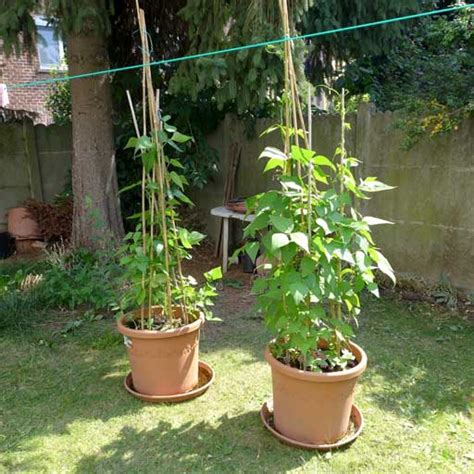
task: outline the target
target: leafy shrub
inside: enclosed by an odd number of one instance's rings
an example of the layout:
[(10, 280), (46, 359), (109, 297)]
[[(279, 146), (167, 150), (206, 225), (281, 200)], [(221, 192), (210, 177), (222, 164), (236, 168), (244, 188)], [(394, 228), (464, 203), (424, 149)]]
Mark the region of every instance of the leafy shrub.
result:
[(70, 240), (72, 231), (73, 201), (71, 197), (61, 197), (56, 200), (54, 204), (45, 203), (31, 198), (25, 201), (25, 205), (30, 215), (38, 224), (43, 238), (50, 242), (56, 242), (61, 241), (66, 242)]
[(46, 261), (13, 271), (9, 268), (0, 273), (0, 330), (9, 327), (17, 327), (28, 324), (45, 310), (55, 308), (71, 310), (83, 309), (90, 315), (111, 310), (115, 307), (122, 284), (121, 274), (114, 255), (111, 251), (99, 253), (93, 253), (85, 249), (74, 250), (68, 249), (61, 244), (56, 246), (47, 253)]
[(120, 285), (120, 271), (114, 255), (110, 251), (94, 252), (85, 249), (69, 250), (61, 245), (57, 245), (52, 252), (48, 252), (47, 267), (43, 274), (42, 290), (45, 296), (48, 306), (68, 309), (72, 310), (84, 306), (96, 311), (109, 310), (115, 306)]
[[(71, 121), (71, 93), (69, 81), (59, 81), (51, 84), (46, 99), (46, 107), (53, 117), (54, 122), (60, 125), (69, 124)], [(53, 72), (53, 77), (57, 77), (57, 74)]]
[(390, 51), (381, 55), (366, 55), (348, 63), (345, 67), (344, 73), (337, 82), (347, 87), (355, 94), (367, 93), (379, 109), (398, 111), (396, 127), (403, 131), (404, 137), (401, 146), (407, 150), (414, 146), (422, 137), (433, 137), (458, 129), (463, 119), (474, 114), (473, 86), (473, 56), (472, 52), (474, 13), (472, 9), (467, 8), (452, 14), (435, 16), (421, 20), (405, 31), (403, 42), (399, 41)]

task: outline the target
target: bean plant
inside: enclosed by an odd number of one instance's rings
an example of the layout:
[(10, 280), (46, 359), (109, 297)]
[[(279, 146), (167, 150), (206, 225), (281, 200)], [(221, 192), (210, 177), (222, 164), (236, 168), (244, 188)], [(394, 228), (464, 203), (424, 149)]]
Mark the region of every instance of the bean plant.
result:
[(216, 292), (211, 282), (221, 276), (220, 267), (205, 273), (205, 283), (199, 286), (195, 278), (184, 274), (182, 260), (191, 258), (189, 251), (205, 237), (201, 234), (180, 227), (176, 207), (181, 204), (193, 204), (183, 192), (188, 180), (178, 171), (184, 168), (178, 159), (169, 157), (168, 150), (173, 149), (181, 153), (181, 146), (191, 139), (169, 123), (170, 116), (161, 117), (159, 91), (154, 89), (150, 65), (150, 52), (144, 14), (142, 10), (138, 10), (138, 20), (142, 45), (143, 72), (142, 81), (142, 134), (140, 132), (131, 97), (127, 91), (136, 136), (130, 139), (126, 147), (134, 148), (134, 155), (140, 159), (142, 164), (142, 176), (140, 181), (128, 187), (141, 186), (141, 211), (136, 217), (138, 221), (135, 231), (126, 235), (126, 244), (122, 250), (122, 263), (126, 268), (126, 275), (129, 286), (123, 301), (124, 307), (139, 310), (139, 324), (135, 313), (131, 312), (128, 322), (142, 330), (147, 329), (163, 330), (191, 323), (203, 314), (211, 319), (212, 315), (208, 309)]
[(267, 161), (263, 172), (273, 172), (280, 189), (270, 190), (247, 200), (247, 207), (256, 217), (245, 229), (245, 236), (251, 238), (260, 237), (260, 243), (250, 242), (243, 248), (254, 261), (260, 251), (264, 257), (263, 271), (266, 275), (257, 279), (252, 287), (257, 296), (258, 308), (263, 312), (266, 324), (276, 337), (270, 347), (274, 357), (294, 367), (317, 372), (342, 370), (355, 364), (349, 343), (353, 333), (351, 322), (356, 320), (361, 308), (360, 294), (365, 290), (379, 297), (375, 271), (379, 270), (395, 281), (393, 270), (387, 260), (376, 246), (372, 237), (371, 226), (388, 222), (381, 219), (362, 215), (358, 210), (357, 201), (370, 198), (368, 194), (392, 188), (371, 177), (357, 181), (354, 172), (361, 162), (347, 153), (345, 134), (350, 127), (346, 120), (345, 91), (339, 94), (341, 126), (341, 140), (332, 160), (300, 144), (306, 136), (303, 130), (281, 125), (271, 127), (267, 132), (279, 130), (284, 138), (286, 151), (268, 146), (259, 157)]
[[(177, 131), (175, 127), (169, 123), (170, 116), (164, 116), (159, 123), (157, 133), (131, 138), (126, 147), (134, 149), (135, 156), (141, 159), (143, 167), (143, 180), (130, 186), (142, 186), (142, 211), (133, 217), (139, 220), (135, 230), (125, 236), (126, 244), (123, 248), (121, 262), (126, 269), (126, 279), (129, 285), (123, 301), (124, 308), (140, 309), (140, 329), (165, 329), (194, 321), (201, 313), (212, 319), (209, 309), (216, 292), (211, 282), (221, 276), (220, 267), (205, 273), (205, 284), (199, 285), (191, 275), (184, 275), (182, 260), (191, 259), (190, 250), (205, 238), (203, 234), (180, 226), (176, 208), (183, 204), (193, 205), (183, 191), (188, 180), (176, 171), (183, 168), (179, 160), (167, 156), (166, 150), (171, 148), (181, 152), (180, 146), (192, 138)], [(158, 319), (152, 309), (154, 305), (163, 308), (164, 317)], [(173, 317), (175, 307), (181, 308), (182, 319)], [(169, 171), (167, 167), (172, 167), (174, 171)]]

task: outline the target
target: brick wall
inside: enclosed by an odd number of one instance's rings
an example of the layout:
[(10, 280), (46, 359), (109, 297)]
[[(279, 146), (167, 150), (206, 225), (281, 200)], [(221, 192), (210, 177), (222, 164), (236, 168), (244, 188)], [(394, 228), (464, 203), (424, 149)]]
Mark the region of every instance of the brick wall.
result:
[[(17, 57), (14, 53), (8, 57), (5, 55), (2, 44), (0, 42), (0, 83), (4, 83), (9, 84), (30, 81), (46, 79), (50, 77), (49, 73), (40, 71), (39, 61), (35, 51), (30, 54), (26, 52)], [(45, 106), (45, 102), (48, 91), (48, 85), (44, 85), (15, 89), (8, 89), (9, 103), (8, 108), (14, 110), (23, 110), (36, 113), (34, 120), (37, 123), (48, 124), (52, 123), (52, 117)]]

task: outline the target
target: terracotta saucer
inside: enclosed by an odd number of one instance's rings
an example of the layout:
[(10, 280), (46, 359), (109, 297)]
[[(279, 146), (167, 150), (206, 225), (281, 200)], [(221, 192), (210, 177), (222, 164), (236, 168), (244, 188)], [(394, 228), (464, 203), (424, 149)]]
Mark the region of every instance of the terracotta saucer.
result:
[(190, 391), (181, 394), (158, 396), (142, 394), (136, 391), (133, 386), (132, 375), (130, 371), (124, 380), (124, 386), (127, 391), (135, 397), (146, 402), (157, 403), (174, 403), (181, 402), (198, 397), (199, 396), (206, 392), (214, 380), (214, 371), (207, 363), (200, 361), (199, 364), (199, 381), (197, 387)]
[(271, 401), (266, 401), (262, 407), (260, 413), (262, 421), (266, 428), (278, 439), (285, 444), (303, 449), (312, 450), (326, 451), (343, 447), (351, 443), (359, 436), (362, 431), (364, 423), (363, 415), (355, 404), (352, 406), (351, 417), (352, 428), (349, 434), (335, 443), (331, 444), (323, 444), (317, 445), (300, 442), (289, 438), (283, 435), (276, 430), (273, 425), (273, 407)]

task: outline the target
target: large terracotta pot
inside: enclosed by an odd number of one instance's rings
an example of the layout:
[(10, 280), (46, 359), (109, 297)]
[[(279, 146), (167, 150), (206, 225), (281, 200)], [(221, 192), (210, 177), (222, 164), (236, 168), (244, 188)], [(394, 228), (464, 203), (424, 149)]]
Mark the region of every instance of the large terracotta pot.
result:
[[(199, 359), (199, 344), (200, 328), (205, 320), (203, 316), (188, 325), (176, 329), (164, 331), (130, 329), (124, 325), (125, 315), (117, 321), (118, 331), (123, 334), (130, 362), (134, 389), (141, 394), (152, 395), (173, 395), (185, 393), (196, 387), (198, 383)], [(160, 308), (155, 307), (153, 311), (161, 311)], [(175, 314), (179, 313), (179, 308), (175, 308)]]
[(351, 343), (351, 349), (359, 363), (353, 368), (344, 371), (331, 373), (316, 373), (295, 369), (280, 362), (272, 356), (268, 349), (265, 352), (265, 357), (272, 370), (273, 392), (273, 421), (276, 430), (290, 439), (313, 445), (332, 444), (344, 437), (348, 430), (355, 386), (359, 376), (365, 371), (367, 363), (367, 357), (364, 351), (355, 344)]
[(8, 232), (17, 240), (41, 239), (41, 232), (36, 221), (31, 218), (26, 208), (22, 207), (15, 208), (11, 208), (8, 212)]

